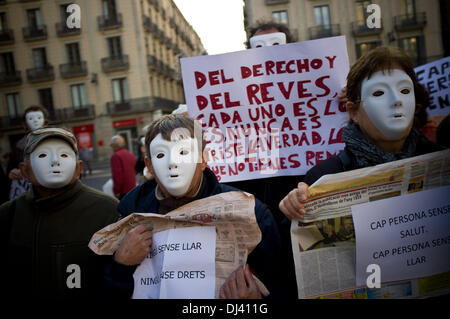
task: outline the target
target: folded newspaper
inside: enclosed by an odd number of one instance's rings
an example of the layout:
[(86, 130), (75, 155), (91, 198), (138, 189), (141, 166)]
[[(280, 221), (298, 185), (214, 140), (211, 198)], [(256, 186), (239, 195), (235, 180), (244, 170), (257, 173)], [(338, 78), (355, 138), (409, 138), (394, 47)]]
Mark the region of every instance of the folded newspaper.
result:
[(355, 270), (355, 236), (351, 206), (377, 200), (450, 185), (450, 149), (366, 168), (323, 176), (308, 188), (308, 199), (305, 205), (306, 213), (302, 220), (293, 220), (291, 224), (291, 237), (296, 273), (299, 298), (400, 298), (421, 297), (438, 293), (442, 291), (450, 292), (450, 272), (424, 278), (383, 284), (380, 289), (367, 289), (367, 287), (356, 287)]
[[(117, 250), (122, 240), (130, 230), (139, 225), (144, 225), (152, 229), (153, 234), (172, 229), (195, 227), (215, 226), (216, 230), (215, 265), (215, 298), (219, 296), (220, 287), (234, 270), (240, 266), (246, 264), (248, 254), (256, 247), (261, 240), (261, 232), (257, 223), (254, 211), (255, 204), (253, 195), (242, 192), (233, 191), (219, 194), (189, 203), (164, 215), (149, 213), (134, 213), (115, 223), (107, 226), (94, 234), (89, 244), (89, 248), (97, 254), (102, 255), (111, 255)], [(265, 295), (270, 294), (263, 284), (255, 276), (260, 291)]]

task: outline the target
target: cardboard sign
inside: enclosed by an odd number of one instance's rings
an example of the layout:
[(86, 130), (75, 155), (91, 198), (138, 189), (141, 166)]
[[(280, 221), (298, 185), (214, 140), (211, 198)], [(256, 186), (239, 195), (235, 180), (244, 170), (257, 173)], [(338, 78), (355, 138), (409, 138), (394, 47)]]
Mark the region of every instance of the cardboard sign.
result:
[(153, 234), (152, 250), (143, 262), (139, 265), (134, 274), (134, 287), (133, 298), (138, 299), (195, 299), (199, 298), (208, 299), (214, 298), (215, 290), (215, 259), (216, 237), (215, 225), (204, 227), (192, 227), (166, 230)]
[(430, 94), (431, 104), (427, 111), (430, 116), (450, 114), (450, 56), (418, 67), (414, 68), (419, 82), (425, 86)]
[(352, 212), (356, 236), (356, 284), (366, 286), (366, 280), (369, 275), (366, 271), (368, 265), (375, 264), (380, 267), (381, 277), (381, 282), (388, 282), (423, 277), (450, 271), (450, 185), (429, 190), (426, 190), (405, 195), (352, 206)]
[(345, 81), (349, 68), (345, 37), (337, 37), (276, 46), (271, 46), (218, 55), (193, 57), (181, 59), (183, 81), (189, 116), (201, 121), (207, 145), (206, 150), (209, 156), (208, 163), (221, 182), (225, 182), (288, 175), (301, 175), (319, 162), (341, 151), (344, 146), (341, 135), (348, 118), (344, 105), (338, 105), (337, 96), (345, 85)]

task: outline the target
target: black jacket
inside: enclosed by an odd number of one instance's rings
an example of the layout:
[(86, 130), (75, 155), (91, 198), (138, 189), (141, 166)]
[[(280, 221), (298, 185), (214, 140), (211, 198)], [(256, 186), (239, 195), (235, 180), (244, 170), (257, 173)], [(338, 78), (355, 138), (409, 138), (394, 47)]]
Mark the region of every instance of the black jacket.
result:
[[(256, 272), (256, 276), (264, 283), (270, 292), (270, 298), (279, 298), (283, 297), (280, 277), (282, 273), (280, 261), (281, 242), (279, 232), (271, 212), (267, 206), (255, 198), (255, 215), (262, 234), (262, 240), (248, 257), (248, 265)], [(155, 196), (156, 181), (152, 179), (138, 186), (128, 193), (121, 201), (118, 207), (119, 212), (123, 218), (133, 212), (150, 213), (158, 213), (159, 203)], [(134, 283), (132, 275), (137, 266), (126, 266), (113, 262), (108, 269), (106, 280), (110, 287), (111, 297), (131, 297), (134, 287)], [(202, 192), (197, 198), (204, 198), (225, 192), (234, 191), (240, 191), (230, 186), (218, 183), (217, 178), (211, 170), (206, 168), (204, 175), (205, 185)]]
[[(88, 248), (88, 244), (93, 234), (102, 228), (117, 221), (119, 216), (116, 209), (118, 201), (114, 198), (84, 185), (79, 180), (63, 189), (57, 194), (48, 198), (40, 199), (35, 195), (32, 189), (15, 200), (7, 202), (0, 206), (0, 247), (3, 257), (0, 263), (0, 281), (2, 285), (2, 291), (8, 293), (7, 298), (85, 298), (90, 297), (99, 298), (103, 293), (103, 280), (105, 268), (111, 256), (100, 256), (95, 254)], [(68, 277), (76, 272), (80, 274), (81, 288), (69, 288), (67, 284), (68, 278), (71, 283), (77, 282)], [(75, 264), (79, 267), (79, 271), (67, 266)]]

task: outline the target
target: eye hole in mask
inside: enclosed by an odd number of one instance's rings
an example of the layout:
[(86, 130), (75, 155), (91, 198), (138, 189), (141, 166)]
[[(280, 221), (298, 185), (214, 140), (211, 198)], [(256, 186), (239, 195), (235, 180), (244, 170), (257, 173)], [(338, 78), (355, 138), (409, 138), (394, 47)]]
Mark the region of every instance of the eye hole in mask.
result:
[(250, 44), (251, 48), (257, 48), (267, 46), (286, 44), (286, 34), (282, 32), (276, 32), (274, 33), (270, 33), (254, 36), (249, 39)]

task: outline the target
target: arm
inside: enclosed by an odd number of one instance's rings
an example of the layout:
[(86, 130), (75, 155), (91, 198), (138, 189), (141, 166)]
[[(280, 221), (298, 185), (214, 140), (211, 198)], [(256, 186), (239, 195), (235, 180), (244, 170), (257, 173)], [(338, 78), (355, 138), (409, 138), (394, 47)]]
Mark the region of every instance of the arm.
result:
[(134, 282), (133, 275), (137, 267), (145, 258), (149, 254), (152, 243), (152, 234), (145, 226), (141, 225), (132, 229), (125, 237), (122, 241), (118, 249), (111, 258), (105, 272), (106, 297), (110, 299), (124, 299), (131, 298), (134, 287)]

